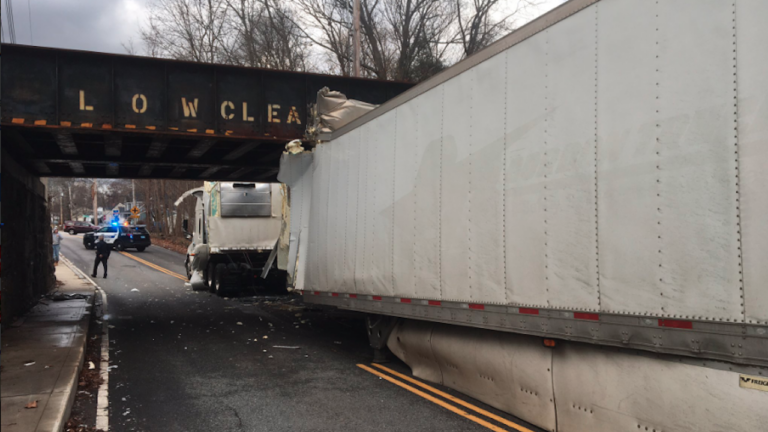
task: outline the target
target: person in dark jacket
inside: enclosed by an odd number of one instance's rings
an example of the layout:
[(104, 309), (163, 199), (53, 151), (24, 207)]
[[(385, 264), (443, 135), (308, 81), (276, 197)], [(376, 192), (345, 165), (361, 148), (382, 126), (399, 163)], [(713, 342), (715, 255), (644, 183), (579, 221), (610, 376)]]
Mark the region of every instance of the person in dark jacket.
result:
[(100, 263), (103, 264), (104, 272), (103, 277), (107, 278), (108, 267), (107, 264), (109, 256), (111, 252), (111, 245), (110, 245), (104, 241), (103, 235), (99, 235), (97, 239), (97, 243), (95, 245), (96, 252), (96, 256), (93, 271), (91, 277), (97, 277), (97, 270)]

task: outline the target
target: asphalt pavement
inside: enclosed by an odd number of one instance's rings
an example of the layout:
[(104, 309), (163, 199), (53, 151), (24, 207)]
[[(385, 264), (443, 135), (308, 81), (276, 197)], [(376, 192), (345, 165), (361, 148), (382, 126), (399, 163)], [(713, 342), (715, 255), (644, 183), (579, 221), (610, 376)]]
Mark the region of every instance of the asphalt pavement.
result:
[[(227, 299), (204, 292), (194, 292), (184, 281), (184, 256), (152, 245), (144, 252), (113, 252), (109, 261), (109, 279), (103, 279), (101, 268), (95, 282), (107, 293), (111, 367), (109, 375), (110, 431), (133, 431), (461, 431), (516, 430), (514, 428), (464, 407), (452, 410), (425, 397), (426, 390), (420, 395), (358, 366), (362, 364), (376, 371), (371, 365), (372, 356), (361, 315), (305, 307), (298, 296), (250, 295)], [(82, 237), (65, 234), (61, 252), (80, 269), (88, 274), (92, 271), (94, 252), (82, 247)], [(469, 402), (473, 406), (533, 430), (538, 430), (508, 415), (446, 388), (432, 385), (438, 389)], [(410, 377), (410, 369), (397, 360), (385, 366)]]

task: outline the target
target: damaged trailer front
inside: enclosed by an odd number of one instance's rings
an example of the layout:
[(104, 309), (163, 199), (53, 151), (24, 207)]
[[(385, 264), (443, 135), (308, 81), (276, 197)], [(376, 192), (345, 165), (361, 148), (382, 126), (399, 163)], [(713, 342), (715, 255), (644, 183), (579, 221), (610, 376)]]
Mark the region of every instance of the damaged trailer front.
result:
[(761, 431), (768, 420), (768, 392), (748, 385), (768, 375), (768, 197), (763, 190), (768, 181), (768, 128), (767, 29), (758, 17), (768, 16), (768, 3), (749, 0), (728, 2), (660, 0), (652, 5), (636, 0), (572, 0), (464, 61), (332, 132), (318, 135), (314, 150), (283, 154), (279, 177), (291, 190), (291, 231), (289, 260), (293, 286), (303, 292), (306, 301), (392, 318), (372, 319), (369, 334), (377, 336), (419, 376), (455, 388), (550, 431), (614, 431), (620, 430)]

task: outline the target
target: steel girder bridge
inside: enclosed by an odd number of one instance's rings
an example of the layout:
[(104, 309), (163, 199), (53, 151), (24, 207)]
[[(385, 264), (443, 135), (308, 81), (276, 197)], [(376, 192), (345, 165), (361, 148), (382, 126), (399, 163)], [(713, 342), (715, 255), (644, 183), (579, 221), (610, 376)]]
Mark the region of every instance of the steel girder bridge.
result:
[(385, 81), (131, 56), (3, 44), (1, 77), (2, 93), (2, 142), (4, 150), (33, 174), (42, 177), (150, 178), (263, 181), (275, 181), (280, 155), (288, 141), (303, 138), (309, 105), (315, 101), (318, 90), (325, 86), (345, 93), (349, 98), (380, 104), (410, 88), (411, 84)]

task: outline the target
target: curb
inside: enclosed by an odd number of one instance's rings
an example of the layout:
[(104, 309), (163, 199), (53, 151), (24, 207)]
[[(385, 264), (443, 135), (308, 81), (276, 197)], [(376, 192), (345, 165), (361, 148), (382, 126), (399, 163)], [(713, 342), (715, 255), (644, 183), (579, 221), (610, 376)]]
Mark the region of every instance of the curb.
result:
[[(85, 335), (83, 341), (83, 345), (80, 349), (78, 362), (79, 366), (72, 382), (71, 387), (67, 396), (67, 404), (62, 414), (61, 418), (52, 420), (54, 426), (51, 430), (60, 432), (64, 431), (66, 424), (70, 417), (72, 408), (76, 397), (79, 379), (78, 378), (81, 371), (84, 366), (84, 362), (86, 353), (86, 346), (88, 339), (88, 333), (90, 329), (90, 325), (91, 315), (89, 314), (84, 316), (84, 325), (81, 327)], [(90, 303), (90, 311), (93, 312), (96, 298), (96, 292), (100, 290), (90, 279), (84, 278), (82, 272), (78, 269), (66, 258), (60, 255), (60, 259), (78, 278), (88, 280), (95, 286), (94, 295), (91, 296)], [(42, 424), (45, 417), (50, 414), (44, 411), (39, 424)]]
[[(105, 291), (89, 277), (64, 256), (60, 254), (60, 260), (80, 278), (87, 281), (93, 285), (96, 291), (100, 294), (102, 302), (102, 320), (104, 323), (102, 327), (102, 338), (100, 370), (100, 375), (103, 379), (103, 383), (99, 387), (97, 394), (96, 428), (105, 431), (109, 430), (108, 386), (109, 374), (109, 337), (107, 320), (109, 316), (108, 311), (107, 295)], [(74, 397), (72, 397), (67, 408), (66, 418), (69, 418), (71, 408), (74, 402)], [(84, 348), (81, 363), (81, 368), (84, 361), (85, 350)], [(95, 294), (91, 306), (92, 312), (95, 302)]]

